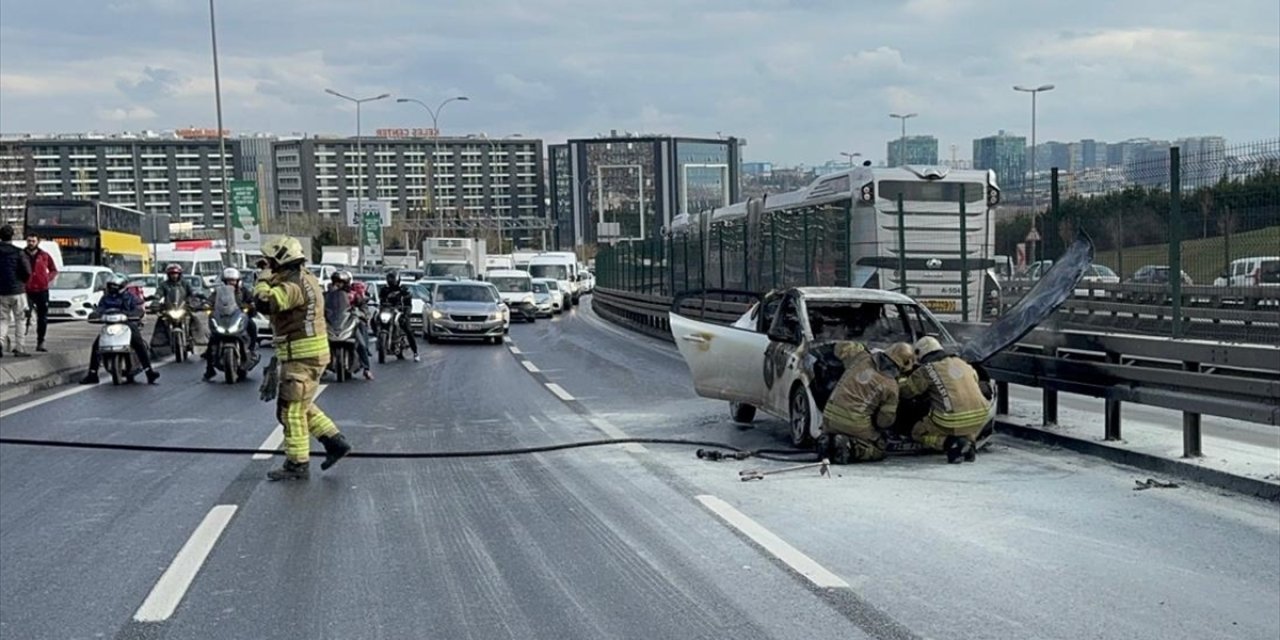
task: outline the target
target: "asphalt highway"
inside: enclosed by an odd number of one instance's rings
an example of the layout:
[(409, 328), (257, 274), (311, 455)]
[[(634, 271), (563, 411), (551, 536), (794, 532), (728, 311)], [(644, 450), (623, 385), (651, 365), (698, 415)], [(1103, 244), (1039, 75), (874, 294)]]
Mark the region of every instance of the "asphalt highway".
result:
[[(660, 445), (602, 447), (510, 457), (433, 460), (347, 460), (305, 482), (269, 483), (263, 474), (281, 459), (0, 446), (0, 638), (877, 638), (1275, 638), (1280, 629), (1280, 511), (1277, 506), (1191, 486), (1133, 491), (1140, 472), (1048, 448), (1000, 439), (974, 464), (951, 466), (928, 456), (836, 469), (830, 478), (803, 472), (740, 483), (737, 470), (785, 466), (765, 461), (703, 462), (690, 449)], [(764, 415), (747, 428), (731, 424), (725, 404), (695, 397), (684, 363), (669, 345), (623, 331), (594, 317), (588, 303), (559, 319), (512, 327), (509, 343), (424, 345), (422, 362), (398, 361), (377, 367), (374, 382), (328, 383), (318, 401), (361, 451), (405, 452), (507, 448), (622, 436), (685, 437), (752, 447), (785, 447), (785, 425)], [(167, 364), (160, 385), (72, 387), (0, 406), (0, 434), (9, 437), (213, 447), (276, 448), (273, 406), (257, 401), (256, 384), (201, 384), (199, 364)]]

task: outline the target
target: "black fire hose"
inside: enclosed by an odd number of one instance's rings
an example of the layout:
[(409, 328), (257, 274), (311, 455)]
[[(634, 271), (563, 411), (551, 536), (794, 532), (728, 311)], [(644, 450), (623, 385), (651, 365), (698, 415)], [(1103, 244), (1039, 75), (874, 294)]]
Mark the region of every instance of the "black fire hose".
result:
[[(795, 456), (808, 455), (816, 460), (817, 456), (813, 451), (778, 449), (746, 449), (716, 442), (671, 438), (646, 438), (641, 437), (593, 440), (516, 448), (452, 451), (404, 452), (354, 451), (346, 456), (350, 458), (391, 459), (431, 459), (496, 457), (540, 453), (580, 448), (627, 444), (661, 444), (699, 447), (696, 454), (699, 459), (717, 461), (725, 459), (742, 460), (753, 457), (771, 461), (790, 462), (806, 461)], [(162, 453), (243, 455), (285, 455), (282, 450), (209, 447), (194, 447), (86, 442), (0, 437), (0, 445), (10, 445)], [(310, 454), (322, 458), (325, 454), (321, 450)]]

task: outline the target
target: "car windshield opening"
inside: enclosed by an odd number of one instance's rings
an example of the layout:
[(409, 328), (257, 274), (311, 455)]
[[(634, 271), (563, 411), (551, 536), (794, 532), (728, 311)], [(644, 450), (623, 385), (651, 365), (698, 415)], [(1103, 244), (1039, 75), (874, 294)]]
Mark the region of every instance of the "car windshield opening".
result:
[(810, 327), (816, 342), (853, 340), (876, 346), (882, 346), (899, 341), (912, 341), (914, 337), (927, 334), (946, 336), (943, 330), (932, 317), (921, 312), (918, 308), (900, 305), (871, 302), (824, 302), (810, 301), (807, 305)]
[(495, 286), (500, 292), (513, 293), (522, 293), (531, 291), (529, 279), (514, 277), (494, 277), (489, 279), (489, 282)]
[(552, 278), (558, 280), (567, 280), (569, 276), (569, 271), (567, 267), (563, 265), (531, 265), (529, 269), (530, 273), (533, 277), (548, 278)]
[(532, 290), (534, 293), (545, 294), (549, 293), (549, 290), (547, 284), (538, 282), (532, 284)]
[(51, 285), (52, 289), (70, 290), (75, 289), (85, 289), (90, 288), (93, 278), (93, 274), (86, 272), (73, 272), (63, 271), (57, 275)]
[(437, 291), (440, 301), (447, 302), (453, 301), (460, 302), (493, 302), (494, 298), (492, 292), (487, 287), (477, 286), (438, 286)]

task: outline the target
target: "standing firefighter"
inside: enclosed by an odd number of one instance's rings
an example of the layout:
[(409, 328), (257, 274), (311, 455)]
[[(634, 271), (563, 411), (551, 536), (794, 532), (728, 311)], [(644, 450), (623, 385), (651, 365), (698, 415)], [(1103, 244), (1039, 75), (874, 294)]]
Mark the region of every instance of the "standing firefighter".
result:
[(945, 452), (949, 463), (959, 463), (961, 459), (971, 462), (976, 459), (975, 440), (991, 416), (991, 400), (984, 395), (977, 373), (973, 367), (959, 357), (944, 350), (937, 339), (926, 336), (915, 342), (915, 353), (920, 365), (904, 384), (902, 390), (904, 397), (915, 397), (928, 392), (931, 411), (912, 428), (912, 438), (928, 450)]
[(892, 427), (896, 418), (899, 395), (897, 378), (910, 371), (915, 357), (908, 343), (895, 343), (885, 350), (867, 351), (863, 345), (853, 342), (842, 342), (836, 346), (836, 355), (845, 363), (845, 370), (823, 412), (823, 451), (829, 451), (833, 462), (840, 464), (867, 461), (878, 461), (885, 457), (885, 431)]
[[(330, 359), (323, 305), (323, 290), (317, 279), (304, 268), (306, 260), (301, 244), (293, 237), (283, 236), (263, 244), (261, 268), (253, 293), (255, 307), (270, 318), (276, 355), (271, 368), (278, 362), (277, 420), (284, 426), (286, 460), (282, 467), (267, 473), (270, 480), (305, 479), (309, 477), (309, 436), (314, 435), (323, 445), (327, 456), (320, 468), (325, 471), (352, 449), (333, 421), (314, 404), (320, 378)], [(268, 371), (263, 384), (265, 400), (272, 396), (271, 381), (277, 376)]]

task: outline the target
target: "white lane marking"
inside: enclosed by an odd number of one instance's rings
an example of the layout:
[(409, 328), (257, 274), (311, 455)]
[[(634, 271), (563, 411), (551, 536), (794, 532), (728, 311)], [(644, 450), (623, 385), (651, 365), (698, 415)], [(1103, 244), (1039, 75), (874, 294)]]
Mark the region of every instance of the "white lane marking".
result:
[[(272, 431), (265, 440), (258, 448), (260, 450), (279, 450), (283, 442), (284, 437), (283, 426), (277, 423), (276, 427)], [(273, 454), (259, 453), (255, 453), (250, 458), (254, 460), (264, 460), (272, 458)], [(323, 384), (318, 387), (316, 398), (328, 387), (328, 384)]]
[[(0, 419), (51, 402), (96, 388), (98, 385), (78, 385), (56, 392), (42, 398), (15, 406), (4, 410), (0, 410)], [(162, 363), (157, 363), (153, 365), (153, 369), (160, 369), (172, 363), (172, 361), (167, 361)]]
[(695, 497), (706, 507), (730, 525), (761, 546), (774, 556), (821, 588), (849, 588), (849, 583), (824, 568), (816, 562), (726, 502), (715, 496), (709, 495), (699, 495)]
[(531, 362), (527, 360), (523, 360), (521, 363), (528, 371), (532, 373), (537, 373), (541, 371)]
[(573, 401), (575, 398), (559, 385), (555, 383), (546, 383), (544, 386), (560, 399), (564, 401)]
[(141, 622), (154, 622), (166, 620), (173, 614), (211, 550), (237, 509), (237, 505), (217, 505), (210, 510), (161, 576), (147, 597), (134, 615), (134, 620)]
[(509, 349), (511, 353), (519, 355), (523, 352), (517, 347), (513, 344), (509, 343)]

